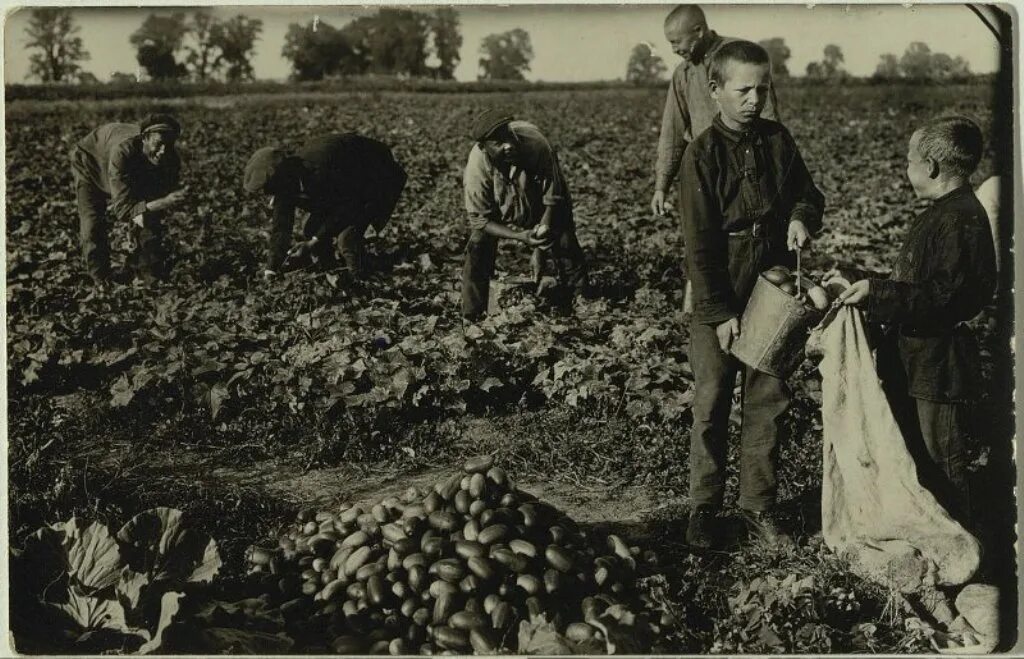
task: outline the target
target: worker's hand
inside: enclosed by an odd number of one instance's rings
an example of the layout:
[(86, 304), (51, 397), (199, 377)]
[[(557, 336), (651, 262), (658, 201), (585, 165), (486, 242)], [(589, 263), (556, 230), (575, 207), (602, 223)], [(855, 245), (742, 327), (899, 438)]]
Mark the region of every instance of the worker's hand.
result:
[(806, 227), (802, 221), (798, 220), (794, 220), (789, 223), (787, 238), (787, 244), (789, 251), (794, 251), (797, 249), (803, 249), (810, 240), (810, 235)]
[(311, 252), (314, 246), (319, 241), (315, 236), (307, 241), (301, 241), (294, 245), (288, 252), (289, 257), (294, 258), (305, 257)]
[(865, 278), (854, 283), (841, 293), (837, 300), (841, 304), (849, 306), (859, 306), (867, 300), (870, 294), (870, 282)]
[(665, 190), (655, 190), (654, 195), (651, 199), (651, 212), (660, 217), (665, 214)]
[(716, 326), (716, 331), (719, 342), (719, 344), (723, 352), (728, 353), (733, 343), (740, 335), (740, 320), (736, 316)]
[(187, 197), (187, 186), (174, 191), (163, 197), (147, 203), (147, 209), (151, 211), (162, 211), (171, 209), (185, 201)]
[(519, 240), (531, 248), (537, 248), (549, 246), (550, 242), (548, 236), (540, 237), (533, 236), (533, 231), (528, 229), (519, 233)]

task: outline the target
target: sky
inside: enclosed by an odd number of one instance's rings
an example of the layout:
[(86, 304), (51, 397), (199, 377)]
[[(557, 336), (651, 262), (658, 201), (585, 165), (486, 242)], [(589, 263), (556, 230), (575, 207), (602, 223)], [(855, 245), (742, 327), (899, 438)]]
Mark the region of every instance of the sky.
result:
[[(871, 75), (883, 53), (902, 54), (911, 41), (924, 41), (935, 51), (965, 58), (974, 72), (989, 73), (999, 65), (995, 38), (963, 4), (936, 5), (759, 5), (703, 5), (711, 28), (721, 34), (755, 40), (781, 36), (793, 53), (787, 65), (792, 73), (801, 75), (809, 62), (821, 59), (825, 45), (838, 44), (845, 57), (846, 70), (855, 75)], [(680, 61), (666, 43), (662, 30), (663, 18), (672, 5), (484, 5), (458, 6), (463, 38), (461, 61), (455, 73), (458, 80), (473, 80), (477, 77), (480, 41), (489, 34), (522, 27), (530, 34), (535, 56), (526, 79), (550, 81), (610, 80), (623, 77), (631, 49), (639, 42), (650, 42), (671, 68)], [(106, 81), (114, 71), (133, 73), (138, 69), (129, 37), (150, 12), (169, 13), (173, 7), (80, 7), (72, 8), (86, 49), (92, 58), (81, 66)], [(223, 6), (212, 9), (217, 16), (229, 17), (239, 13), (263, 20), (264, 30), (252, 63), (259, 79), (284, 79), (290, 72), (289, 62), (280, 55), (289, 23), (304, 23), (316, 16), (336, 27), (372, 11), (363, 5), (337, 6), (271, 5)], [(7, 14), (4, 30), (4, 73), (6, 82), (26, 82), (29, 69), (25, 32), (29, 11), (23, 10)], [(429, 11), (429, 4), (417, 7)]]

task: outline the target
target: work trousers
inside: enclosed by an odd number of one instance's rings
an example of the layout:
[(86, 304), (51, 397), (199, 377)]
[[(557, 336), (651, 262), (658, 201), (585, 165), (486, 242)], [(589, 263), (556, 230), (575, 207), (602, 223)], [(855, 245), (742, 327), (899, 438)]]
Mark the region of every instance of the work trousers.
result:
[[(312, 255), (320, 267), (330, 269), (336, 265), (335, 242), (341, 254), (347, 268), (355, 274), (363, 274), (367, 266), (365, 252), (365, 233), (368, 227), (368, 223), (343, 224), (345, 223), (331, 223), (325, 239), (317, 241), (312, 250)], [(312, 214), (303, 225), (303, 235), (308, 240), (319, 232), (325, 220)]]
[[(462, 312), (464, 317), (476, 320), (487, 311), (490, 289), (490, 281), (494, 273), (497, 253), (498, 239), (480, 230), (472, 230), (468, 241), (462, 275)], [(560, 284), (577, 294), (583, 293), (587, 285), (587, 268), (583, 252), (578, 240), (571, 209), (565, 209), (556, 213), (551, 228), (555, 235), (551, 251)]]
[(692, 406), (693, 421), (690, 438), (690, 495), (694, 506), (707, 505), (720, 508), (724, 497), (729, 419), (736, 376), (742, 373), (742, 425), (741, 430), (739, 507), (752, 511), (766, 511), (775, 504), (778, 443), (783, 418), (789, 406), (790, 392), (784, 380), (745, 366), (732, 356), (722, 352), (713, 326), (691, 323), (689, 358), (695, 380), (695, 394)]
[[(72, 166), (79, 223), (79, 237), (84, 265), (88, 273), (95, 279), (104, 279), (110, 276), (110, 228), (107, 208), (110, 196), (78, 173), (75, 159), (81, 157), (76, 151), (72, 153)], [(159, 213), (144, 213), (142, 228), (131, 222), (129, 230), (131, 249), (128, 259), (128, 264), (138, 270), (146, 278), (164, 278), (167, 273), (167, 257), (163, 243), (164, 232)]]

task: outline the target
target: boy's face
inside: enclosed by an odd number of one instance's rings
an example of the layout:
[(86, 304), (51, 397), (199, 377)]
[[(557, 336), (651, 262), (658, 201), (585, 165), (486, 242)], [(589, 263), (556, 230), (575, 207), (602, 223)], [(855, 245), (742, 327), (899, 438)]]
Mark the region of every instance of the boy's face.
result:
[(688, 20), (676, 20), (666, 25), (664, 29), (665, 35), (675, 53), (686, 61), (690, 61), (701, 44), (707, 28), (701, 24), (696, 24)]
[(717, 102), (726, 125), (734, 128), (746, 126), (759, 117), (767, 101), (771, 80), (770, 65), (731, 61), (726, 64), (723, 83), (719, 84), (713, 80), (710, 83), (711, 95)]
[(173, 133), (158, 131), (153, 131), (145, 134), (142, 140), (142, 150), (144, 155), (153, 165), (158, 165), (168, 152), (174, 149), (176, 137)]
[(933, 161), (922, 156), (918, 149), (920, 135), (916, 131), (909, 140), (907, 155), (907, 176), (917, 196), (921, 198), (928, 198), (929, 192), (932, 186)]
[(511, 131), (502, 131), (480, 142), (480, 147), (491, 160), (497, 164), (509, 164), (514, 162), (518, 151), (518, 143)]

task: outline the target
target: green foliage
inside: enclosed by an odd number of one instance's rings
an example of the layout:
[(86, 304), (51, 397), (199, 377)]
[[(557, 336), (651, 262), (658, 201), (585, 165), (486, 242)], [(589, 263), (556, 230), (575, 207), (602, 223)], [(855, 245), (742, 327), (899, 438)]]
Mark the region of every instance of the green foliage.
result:
[(187, 70), (184, 64), (177, 61), (177, 55), (189, 30), (184, 12), (176, 12), (169, 15), (150, 14), (139, 28), (129, 36), (130, 43), (137, 49), (136, 58), (140, 66), (155, 80), (172, 79), (179, 79), (186, 75)]
[(790, 74), (788, 69), (787, 62), (791, 56), (791, 50), (785, 43), (784, 38), (778, 37), (762, 40), (758, 42), (768, 53), (771, 64), (772, 75), (776, 78), (788, 78)]
[[(141, 514), (120, 530), (115, 539), (101, 522), (86, 523), (78, 518), (41, 528), (27, 539), (23, 549), (11, 551), (11, 563), (16, 577), (10, 590), (15, 612), (12, 627), (17, 647), (26, 651), (87, 652), (114, 647), (145, 654), (159, 650), (166, 630), (179, 611), (180, 602), (189, 583), (210, 581), (221, 566), (215, 541), (194, 533), (181, 523), (180, 511), (159, 507)], [(141, 551), (160, 560), (142, 566), (126, 558)], [(198, 562), (188, 542), (193, 538), (206, 548)]]

